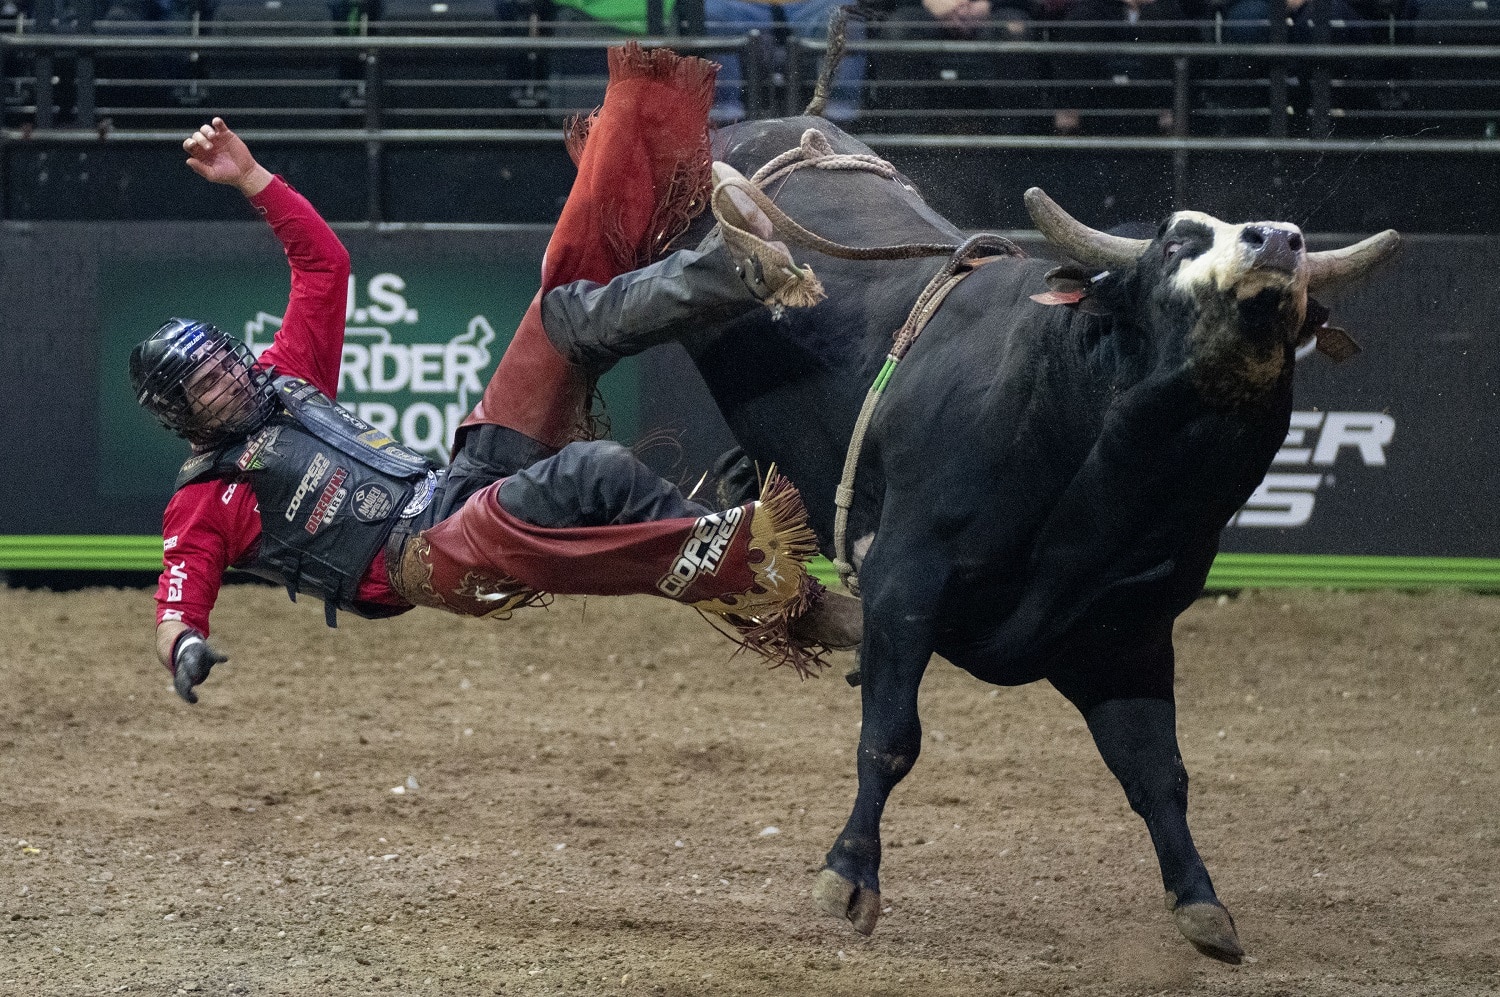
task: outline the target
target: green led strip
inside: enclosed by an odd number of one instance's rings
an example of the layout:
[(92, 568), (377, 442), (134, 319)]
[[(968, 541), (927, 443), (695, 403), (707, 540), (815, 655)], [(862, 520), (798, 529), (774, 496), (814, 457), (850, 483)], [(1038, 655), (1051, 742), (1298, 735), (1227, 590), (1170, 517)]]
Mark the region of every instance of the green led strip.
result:
[[(1500, 591), (1500, 558), (1406, 557), (1351, 555), (1293, 555), (1220, 553), (1207, 580), (1208, 588), (1282, 587), (1371, 588), (1419, 588), (1454, 587)], [(41, 535), (0, 535), (0, 570), (120, 570), (159, 571), (162, 564), (160, 536)], [(812, 563), (812, 573), (827, 585), (837, 585), (837, 576), (830, 562), (820, 557)]]
[(1281, 555), (1220, 553), (1216, 559), (1206, 584), (1212, 588), (1270, 587), (1399, 588), (1459, 587), (1500, 591), (1500, 559), (1443, 557), (1409, 557), (1350, 555)]
[[(1296, 555), (1219, 553), (1205, 583), (1208, 589), (1231, 589), (1261, 587), (1310, 587), (1352, 589), (1453, 587), (1500, 591), (1500, 559), (1432, 557), (1402, 557), (1351, 555)], [(827, 586), (838, 586), (837, 574), (830, 562), (818, 557), (811, 566), (813, 574)]]
[(160, 571), (162, 566), (162, 540), (160, 536), (48, 535), (0, 535), (0, 570), (137, 570)]

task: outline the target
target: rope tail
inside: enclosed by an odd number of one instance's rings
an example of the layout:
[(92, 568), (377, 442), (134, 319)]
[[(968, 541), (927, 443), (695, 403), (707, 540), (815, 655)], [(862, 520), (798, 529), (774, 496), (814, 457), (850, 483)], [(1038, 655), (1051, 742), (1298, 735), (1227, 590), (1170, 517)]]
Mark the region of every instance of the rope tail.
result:
[(804, 110), (803, 115), (822, 116), (829, 100), (833, 78), (845, 54), (847, 24), (851, 7), (841, 5), (834, 12), (830, 19), (827, 35), (827, 47), (812, 98)]

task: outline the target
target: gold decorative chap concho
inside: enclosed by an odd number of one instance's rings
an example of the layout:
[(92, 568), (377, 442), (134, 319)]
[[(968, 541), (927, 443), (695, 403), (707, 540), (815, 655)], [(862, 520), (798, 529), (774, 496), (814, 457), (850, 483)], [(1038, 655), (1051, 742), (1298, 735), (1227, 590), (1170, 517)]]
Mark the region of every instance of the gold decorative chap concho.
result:
[(454, 611), (490, 619), (508, 619), (513, 611), (539, 599), (541, 595), (513, 578), (491, 575), (483, 572), (471, 571), (465, 574), (452, 594), (453, 600), (465, 608)]

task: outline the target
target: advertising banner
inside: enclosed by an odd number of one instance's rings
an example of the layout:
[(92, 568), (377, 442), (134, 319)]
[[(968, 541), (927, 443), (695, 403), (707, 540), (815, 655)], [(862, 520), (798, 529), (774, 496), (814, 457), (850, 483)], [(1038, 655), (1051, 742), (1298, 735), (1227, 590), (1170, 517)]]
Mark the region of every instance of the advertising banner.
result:
[[(1335, 323), (1350, 330), (1364, 350), (1341, 365), (1311, 351), (1298, 359), (1295, 410), (1288, 437), (1258, 489), (1225, 530), (1223, 550), (1241, 555), (1361, 555), (1378, 558), (1496, 558), (1500, 547), (1500, 330), (1494, 325), (1493, 296), (1453, 292), (1466, 284), (1459, 271), (1495, 255), (1494, 247), (1478, 242), (1422, 240), (1407, 246), (1401, 258), (1378, 279), (1332, 303)], [(1439, 560), (1425, 566), (1434, 570), (1453, 570)]]
[[(345, 310), (346, 326), (337, 401), (411, 450), (444, 464), (456, 428), (477, 401), (535, 292), (539, 260), (529, 259), (511, 266), (434, 264), (390, 253), (370, 260), (350, 277)], [(165, 496), (175, 471), (187, 455), (186, 444), (163, 430), (135, 404), (124, 374), (130, 349), (171, 315), (201, 318), (244, 340), (258, 356), (268, 348), (281, 324), (288, 291), (286, 264), (274, 259), (267, 264), (238, 263), (215, 266), (210, 276), (192, 268), (109, 261), (101, 269), (100, 297), (110, 305), (101, 312), (99, 367), (100, 492), (112, 496)], [(613, 370), (600, 385), (616, 437), (629, 440), (636, 434), (636, 365), (626, 363)]]
[[(1298, 360), (1295, 411), (1286, 441), (1256, 491), (1227, 526), (1210, 585), (1459, 585), (1500, 591), (1500, 338), (1492, 273), (1500, 264), (1500, 240), (1431, 236), (1409, 240), (1399, 260), (1356, 291), (1324, 302), (1365, 349), (1343, 365), (1311, 352)], [(64, 225), (0, 231), (0, 250), (27, 263), (27, 279), (9, 284), (0, 317), (0, 456), (7, 466), (7, 487), (0, 491), (0, 569), (145, 568), (161, 564), (160, 515), (187, 447), (137, 408), (125, 376), (129, 349), (173, 315), (206, 319), (263, 350), (281, 327), (289, 273), (271, 234), (256, 224), (213, 226), (172, 223), (136, 226)], [(338, 400), (406, 446), (439, 459), (489, 377), (535, 290), (546, 230), (486, 231), (341, 231), (356, 266), (345, 297), (346, 332)], [(616, 440), (664, 440), (643, 450), (644, 459), (670, 478), (690, 483), (733, 441), (683, 351), (652, 350), (618, 366), (601, 385)]]

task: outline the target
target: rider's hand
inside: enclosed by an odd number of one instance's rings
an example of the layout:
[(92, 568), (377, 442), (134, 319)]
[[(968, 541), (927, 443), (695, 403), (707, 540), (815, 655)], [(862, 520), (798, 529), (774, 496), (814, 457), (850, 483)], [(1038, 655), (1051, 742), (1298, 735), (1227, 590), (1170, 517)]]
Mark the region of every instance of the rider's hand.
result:
[(189, 631), (178, 640), (173, 653), (173, 677), (174, 687), (178, 695), (189, 703), (195, 703), (199, 700), (192, 688), (207, 679), (213, 665), (226, 661), (228, 657), (214, 650), (201, 635)]
[(248, 196), (253, 196), (265, 188), (271, 180), (271, 174), (257, 163), (244, 142), (227, 126), (222, 118), (216, 117), (210, 123), (204, 125), (184, 140), (183, 147), (189, 156), (186, 164), (197, 174), (212, 182), (235, 186)]

